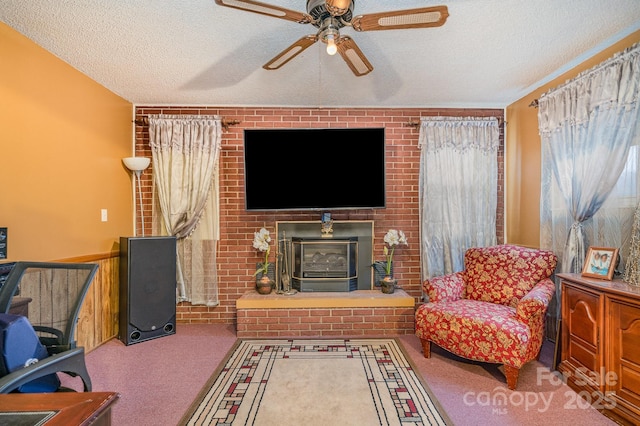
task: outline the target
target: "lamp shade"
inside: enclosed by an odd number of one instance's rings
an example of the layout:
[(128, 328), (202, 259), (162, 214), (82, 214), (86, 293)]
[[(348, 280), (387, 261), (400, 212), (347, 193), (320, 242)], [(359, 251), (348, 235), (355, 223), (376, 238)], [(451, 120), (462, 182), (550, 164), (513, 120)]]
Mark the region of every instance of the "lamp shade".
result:
[(133, 172), (145, 170), (149, 166), (150, 162), (150, 158), (144, 157), (127, 157), (122, 160), (126, 167)]

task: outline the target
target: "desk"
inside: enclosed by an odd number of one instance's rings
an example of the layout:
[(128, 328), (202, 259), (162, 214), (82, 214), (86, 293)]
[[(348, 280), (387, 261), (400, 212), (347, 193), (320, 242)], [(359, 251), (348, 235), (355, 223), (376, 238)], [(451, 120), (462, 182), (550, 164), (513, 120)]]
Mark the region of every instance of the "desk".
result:
[[(120, 396), (114, 392), (58, 392), (56, 393), (32, 394), (22, 394), (16, 393), (0, 395), (0, 424), (9, 423), (19, 425), (30, 426), (36, 424), (42, 424), (48, 426), (111, 426), (111, 408)], [(37, 423), (41, 418), (49, 418), (43, 423)], [(21, 423), (21, 419), (27, 420)]]

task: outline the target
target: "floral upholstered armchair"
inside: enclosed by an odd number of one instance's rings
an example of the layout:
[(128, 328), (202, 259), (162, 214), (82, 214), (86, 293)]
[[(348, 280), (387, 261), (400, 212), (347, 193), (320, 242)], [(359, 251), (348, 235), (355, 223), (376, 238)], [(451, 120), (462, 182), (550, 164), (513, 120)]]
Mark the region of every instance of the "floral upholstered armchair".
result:
[(430, 346), (432, 342), (450, 352), (467, 359), (484, 362), (503, 364), (508, 388), (515, 389), (520, 368), (526, 363), (538, 357), (543, 339), (545, 314), (555, 291), (555, 285), (550, 278), (556, 266), (557, 258), (552, 252), (511, 245), (501, 245), (481, 248), (471, 248), (465, 252), (463, 271), (427, 280), (423, 283), (423, 289), (430, 299), (416, 310), (416, 334), (421, 340), (424, 357), (430, 358)]

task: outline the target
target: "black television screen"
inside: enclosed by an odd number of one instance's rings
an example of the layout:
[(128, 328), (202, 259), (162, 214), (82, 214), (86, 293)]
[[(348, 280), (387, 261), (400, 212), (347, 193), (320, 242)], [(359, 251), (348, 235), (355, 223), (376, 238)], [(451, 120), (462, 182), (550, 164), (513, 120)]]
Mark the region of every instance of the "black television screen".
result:
[(244, 130), (245, 206), (247, 210), (319, 210), (384, 208), (385, 204), (385, 133), (383, 128), (352, 128), (348, 129), (276, 129)]

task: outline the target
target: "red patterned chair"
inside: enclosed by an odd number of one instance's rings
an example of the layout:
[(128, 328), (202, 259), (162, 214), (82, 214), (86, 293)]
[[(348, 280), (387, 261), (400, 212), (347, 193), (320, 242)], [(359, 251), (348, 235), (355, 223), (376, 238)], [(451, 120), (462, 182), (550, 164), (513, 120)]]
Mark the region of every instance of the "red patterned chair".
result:
[(464, 255), (464, 271), (426, 280), (423, 284), (423, 290), (429, 297), (429, 302), (419, 306), (416, 312), (416, 334), (421, 340), (424, 357), (430, 358), (430, 346), (432, 342), (450, 352), (467, 359), (484, 362), (503, 364), (508, 388), (514, 390), (518, 379), (519, 369), (526, 363), (538, 357), (543, 339), (545, 313), (555, 291), (555, 285), (550, 278), (556, 266), (557, 258), (552, 252), (508, 245), (468, 249)]

